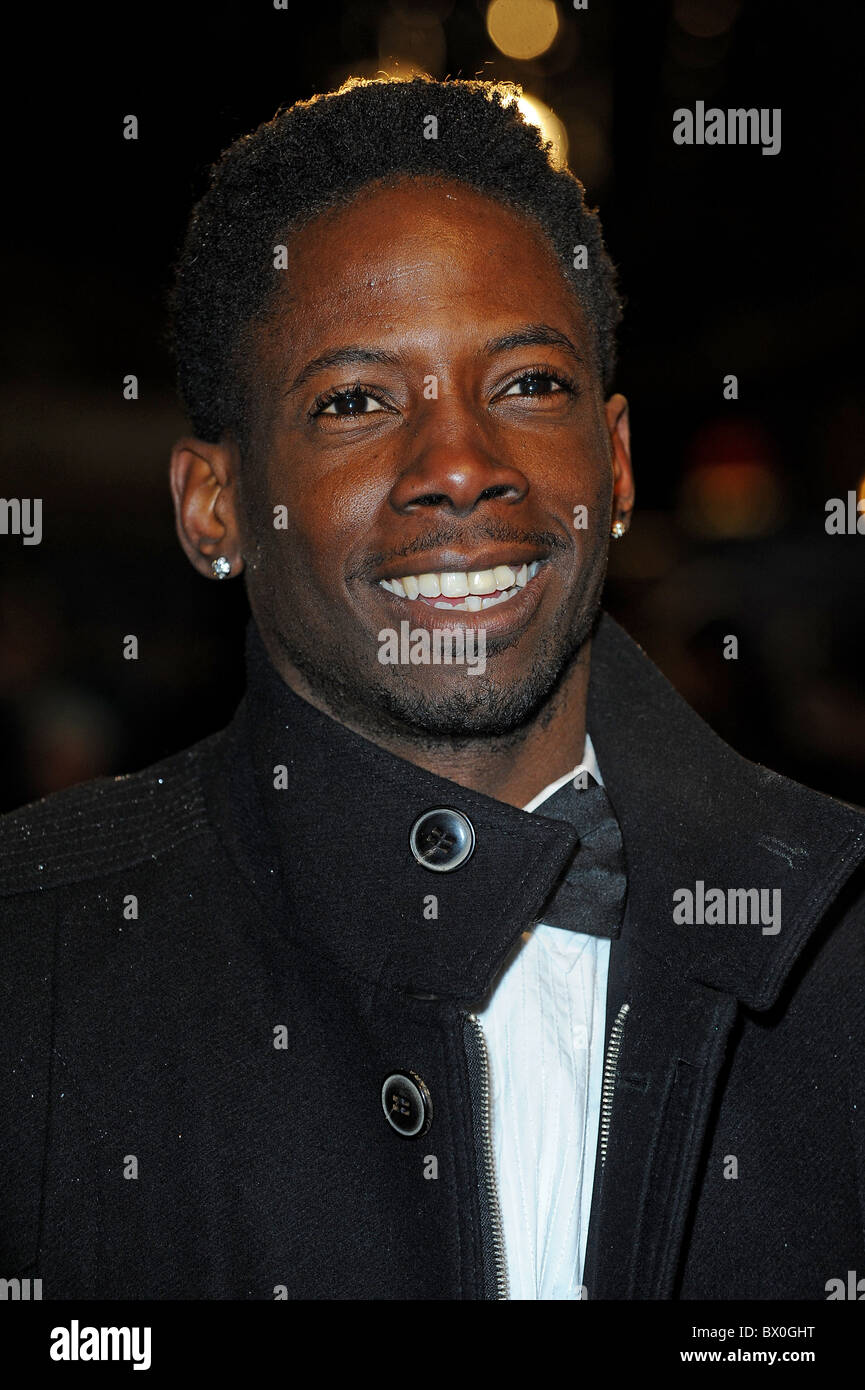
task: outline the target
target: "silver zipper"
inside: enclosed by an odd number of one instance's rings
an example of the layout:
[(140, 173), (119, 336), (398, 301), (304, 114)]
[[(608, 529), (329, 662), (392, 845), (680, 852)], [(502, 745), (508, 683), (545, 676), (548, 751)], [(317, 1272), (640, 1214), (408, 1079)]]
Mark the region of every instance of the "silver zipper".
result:
[(490, 1098), (490, 1078), (489, 1059), (484, 1032), (477, 1015), (469, 1014), (467, 1018), (472, 1027), (478, 1043), (481, 1062), (480, 1108), (481, 1112), (482, 1155), (492, 1237), (492, 1251), (495, 1274), (496, 1300), (508, 1300), (509, 1291), (500, 1203), (495, 1171)]
[(611, 1031), (606, 1060), (604, 1066), (601, 1102), (600, 1129), (600, 1156), (602, 1169), (605, 1163), (609, 1137), (619, 1052), (621, 1047), (622, 1037), (627, 1016), (630, 1010), (630, 1004), (624, 1003), (619, 1010)]

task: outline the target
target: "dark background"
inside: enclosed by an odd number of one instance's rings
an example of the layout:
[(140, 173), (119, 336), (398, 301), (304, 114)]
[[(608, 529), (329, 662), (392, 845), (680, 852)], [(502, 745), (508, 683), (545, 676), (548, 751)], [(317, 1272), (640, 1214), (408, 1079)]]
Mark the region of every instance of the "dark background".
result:
[[(2, 254), (5, 271), (0, 496), (43, 498), (43, 542), (37, 547), (0, 534), (0, 810), (93, 775), (133, 770), (225, 724), (242, 690), (243, 586), (209, 583), (194, 574), (176, 543), (167, 482), (169, 447), (186, 425), (175, 401), (164, 337), (164, 297), (188, 213), (220, 148), (295, 100), (377, 71), (514, 78), (557, 113), (569, 134), (570, 164), (599, 208), (628, 301), (617, 386), (630, 398), (639, 506), (630, 535), (614, 547), (607, 605), (711, 725), (743, 754), (844, 799), (865, 802), (865, 693), (863, 689), (865, 537), (826, 535), (826, 501), (865, 486), (860, 308), (863, 245), (863, 50), (855, 5), (682, 0), (669, 4), (590, 0), (584, 12), (561, 0), (559, 36), (547, 54), (524, 62), (501, 55), (486, 32), (486, 4), (324, 0), (275, 11), (271, 0), (40, 11), (7, 51)], [(718, 107), (782, 108), (782, 148), (774, 158), (751, 146), (679, 147), (672, 140), (672, 111), (700, 100)], [(139, 376), (139, 401), (124, 402), (121, 383), (128, 372)], [(139, 637), (140, 660), (123, 660), (123, 636)], [(123, 117), (139, 117), (139, 140), (122, 139)], [(723, 377), (738, 376), (739, 399), (723, 400)], [(727, 633), (739, 637), (738, 661), (722, 658)]]

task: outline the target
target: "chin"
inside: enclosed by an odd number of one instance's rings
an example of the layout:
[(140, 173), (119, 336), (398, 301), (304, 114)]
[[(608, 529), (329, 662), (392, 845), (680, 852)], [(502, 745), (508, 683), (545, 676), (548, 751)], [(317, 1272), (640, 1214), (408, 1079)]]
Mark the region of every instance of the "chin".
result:
[[(375, 741), (388, 727), (397, 738), (420, 744), (512, 737), (517, 741), (529, 732), (534, 720), (552, 709), (565, 676), (570, 671), (591, 631), (596, 614), (582, 613), (569, 632), (547, 632), (533, 650), (531, 660), (514, 661), (518, 638), (489, 644), (486, 672), (469, 675), (464, 667), (445, 672), (427, 667), (382, 667), (372, 680), (360, 680), (360, 666), (350, 664), (343, 653), (331, 652), (328, 663), (292, 642), (286, 633), (278, 632), (278, 641), (333, 717), (365, 731)], [(511, 670), (507, 675), (495, 669), (509, 648), (513, 654), (506, 661)]]
[(487, 737), (518, 737), (527, 732), (544, 707), (553, 700), (565, 674), (570, 668), (584, 640), (582, 635), (579, 640), (556, 644), (550, 641), (525, 670), (506, 678), (496, 675), (494, 658), (485, 674), (469, 675), (464, 671), (436, 681), (434, 688), (424, 688), (421, 684), (394, 677), (367, 687), (363, 702), (370, 713), (375, 708), (411, 737), (422, 740), (469, 740)]

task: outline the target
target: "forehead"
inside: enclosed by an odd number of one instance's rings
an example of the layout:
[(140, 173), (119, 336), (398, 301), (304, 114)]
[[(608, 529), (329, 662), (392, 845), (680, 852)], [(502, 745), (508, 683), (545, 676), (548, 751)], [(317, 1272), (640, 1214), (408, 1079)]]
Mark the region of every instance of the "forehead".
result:
[(456, 332), (473, 321), (485, 335), (493, 324), (513, 318), (548, 321), (554, 314), (582, 336), (586, 335), (577, 299), (544, 232), (531, 218), (457, 181), (411, 180), (366, 187), (349, 205), (327, 212), (294, 233), (288, 243), (288, 300), (281, 305), (291, 318), (293, 343), (302, 351), (318, 333), (331, 334), (350, 319), (353, 327), (393, 333), (410, 326), (415, 334), (425, 329)]

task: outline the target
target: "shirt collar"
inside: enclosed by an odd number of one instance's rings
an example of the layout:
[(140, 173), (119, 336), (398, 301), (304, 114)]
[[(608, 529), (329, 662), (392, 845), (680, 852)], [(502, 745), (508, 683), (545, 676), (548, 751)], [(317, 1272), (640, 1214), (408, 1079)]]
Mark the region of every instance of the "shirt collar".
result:
[(585, 738), (583, 758), (575, 767), (548, 785), (526, 804), (523, 808), (526, 812), (533, 812), (569, 781), (573, 780), (579, 773), (585, 771), (592, 775), (599, 784), (603, 786), (603, 782), (590, 736), (587, 731)]

